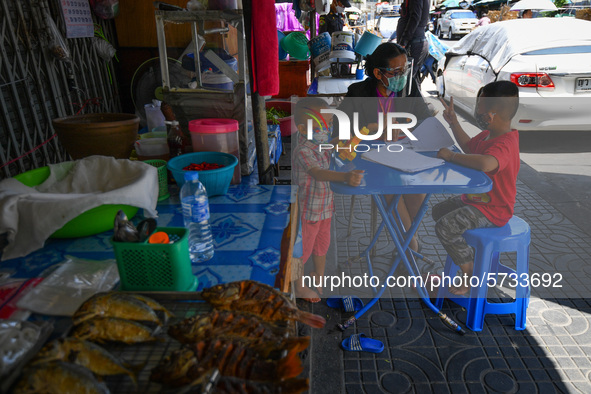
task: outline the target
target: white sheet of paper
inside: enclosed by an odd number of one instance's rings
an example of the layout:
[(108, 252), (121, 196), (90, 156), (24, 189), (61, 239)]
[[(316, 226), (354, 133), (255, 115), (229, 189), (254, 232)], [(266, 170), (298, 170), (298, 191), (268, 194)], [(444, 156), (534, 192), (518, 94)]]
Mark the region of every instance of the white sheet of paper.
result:
[(432, 151), (437, 151), (442, 148), (446, 148), (454, 145), (454, 141), (445, 127), (436, 117), (429, 117), (422, 122), (413, 132), (413, 134), (417, 139), (415, 142), (407, 138), (400, 144), (407, 148), (407, 147), (417, 152)]
[(375, 149), (365, 153), (362, 156), (363, 159), (367, 160), (406, 172), (412, 173), (436, 167), (444, 164), (446, 162), (441, 159), (429, 157), (409, 149), (405, 149), (400, 152), (390, 152), (383, 146), (379, 151)]

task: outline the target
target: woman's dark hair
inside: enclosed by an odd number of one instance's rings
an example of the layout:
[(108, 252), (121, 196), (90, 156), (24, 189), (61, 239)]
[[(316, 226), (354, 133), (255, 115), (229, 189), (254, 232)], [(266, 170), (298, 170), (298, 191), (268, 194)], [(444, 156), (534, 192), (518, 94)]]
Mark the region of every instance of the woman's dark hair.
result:
[(375, 78), (373, 71), (376, 68), (385, 68), (389, 67), (389, 63), (391, 59), (396, 57), (402, 54), (406, 55), (407, 53), (405, 49), (399, 45), (391, 42), (387, 42), (383, 43), (376, 48), (372, 54), (367, 57), (365, 65), (365, 74), (370, 77)]

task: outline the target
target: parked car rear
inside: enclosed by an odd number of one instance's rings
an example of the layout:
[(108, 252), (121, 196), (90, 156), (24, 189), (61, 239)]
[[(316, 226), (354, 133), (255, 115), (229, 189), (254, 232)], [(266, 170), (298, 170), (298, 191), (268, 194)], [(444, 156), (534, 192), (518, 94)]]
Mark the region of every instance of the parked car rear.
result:
[(520, 130), (591, 130), (591, 22), (579, 19), (561, 18), (538, 18), (533, 19), (520, 19), (494, 23), (477, 29), (461, 40), (447, 52), (444, 68), (439, 70), (438, 85), (440, 93), (446, 98), (453, 96), (455, 105), (473, 114), (478, 90), (487, 83), (498, 80), (513, 81), (519, 88), (521, 105), (512, 125)]

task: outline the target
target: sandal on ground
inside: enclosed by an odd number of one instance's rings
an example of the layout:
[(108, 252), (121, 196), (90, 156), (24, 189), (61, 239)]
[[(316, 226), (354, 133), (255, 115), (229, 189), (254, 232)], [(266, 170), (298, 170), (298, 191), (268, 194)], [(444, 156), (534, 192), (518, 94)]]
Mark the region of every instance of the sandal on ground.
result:
[(374, 353), (380, 353), (384, 350), (384, 346), (382, 342), (365, 336), (366, 335), (362, 333), (358, 333), (350, 336), (342, 341), (342, 345), (343, 349), (350, 351), (362, 351)]
[(327, 305), (330, 307), (344, 310), (346, 312), (352, 312), (357, 311), (363, 308), (364, 304), (362, 300), (355, 296), (334, 296), (327, 299)]

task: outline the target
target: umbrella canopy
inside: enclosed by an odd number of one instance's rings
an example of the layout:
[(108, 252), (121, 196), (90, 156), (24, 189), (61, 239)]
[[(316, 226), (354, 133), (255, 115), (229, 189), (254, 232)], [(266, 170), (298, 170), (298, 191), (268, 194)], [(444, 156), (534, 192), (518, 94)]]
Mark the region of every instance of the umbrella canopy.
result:
[(557, 8), (551, 0), (520, 0), (511, 7), (511, 11), (520, 10), (557, 10)]

